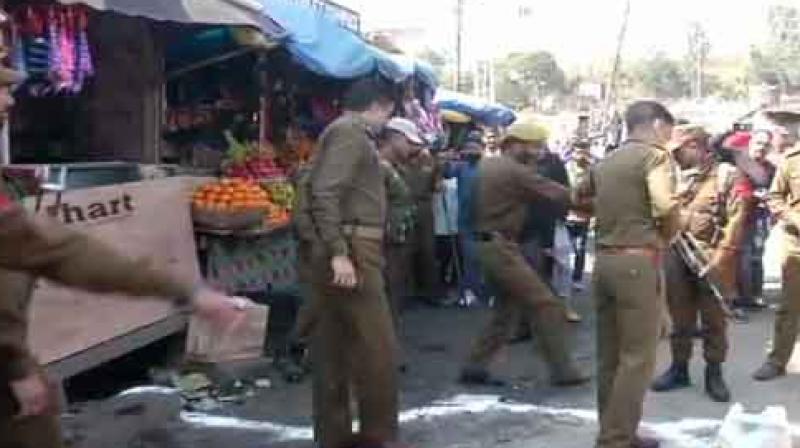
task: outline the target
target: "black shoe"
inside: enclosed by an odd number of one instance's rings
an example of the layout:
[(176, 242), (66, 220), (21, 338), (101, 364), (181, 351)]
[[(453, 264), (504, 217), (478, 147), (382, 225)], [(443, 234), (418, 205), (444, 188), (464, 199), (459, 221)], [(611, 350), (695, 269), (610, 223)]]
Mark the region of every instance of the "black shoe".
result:
[(785, 367), (778, 366), (768, 361), (767, 361), (753, 374), (753, 378), (758, 381), (770, 381), (775, 379), (786, 375), (786, 371)]
[(514, 345), (524, 343), (532, 340), (532, 335), (529, 327), (527, 325), (524, 330), (520, 330), (514, 335), (511, 338), (508, 342), (509, 345)]
[(657, 440), (652, 438), (636, 436), (633, 441), (631, 448), (659, 448), (661, 443)]
[(753, 298), (734, 299), (734, 307), (755, 311), (764, 309), (769, 306), (766, 302), (762, 297), (757, 297)]
[(665, 373), (655, 380), (651, 386), (651, 390), (655, 392), (663, 392), (689, 387), (691, 383), (688, 372), (688, 365), (685, 363), (673, 363)]
[(492, 376), (487, 369), (481, 367), (469, 366), (463, 368), (458, 381), (463, 385), (472, 386), (480, 386), (503, 387), (507, 385), (507, 381), (496, 377)]
[(731, 399), (731, 394), (723, 378), (722, 371), (722, 367), (720, 363), (709, 363), (706, 368), (705, 375), (705, 386), (706, 392), (715, 402), (728, 403)]
[(557, 373), (554, 373), (551, 377), (551, 385), (558, 387), (573, 387), (582, 385), (590, 381), (591, 377), (587, 374), (579, 370), (576, 366), (571, 365), (565, 368), (560, 368)]
[(732, 311), (734, 320), (738, 323), (740, 324), (744, 324), (749, 323), (749, 318), (745, 311), (743, 309), (739, 308), (734, 308)]

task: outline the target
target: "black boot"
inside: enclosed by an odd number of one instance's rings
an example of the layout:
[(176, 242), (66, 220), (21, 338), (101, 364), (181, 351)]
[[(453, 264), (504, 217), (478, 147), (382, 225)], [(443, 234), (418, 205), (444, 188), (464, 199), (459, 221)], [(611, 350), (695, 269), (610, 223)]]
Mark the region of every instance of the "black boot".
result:
[(674, 362), (665, 373), (655, 380), (651, 386), (651, 390), (658, 392), (663, 392), (689, 387), (691, 383), (688, 372), (688, 367), (687, 363), (679, 362)]
[(470, 386), (479, 386), (502, 387), (506, 386), (508, 382), (501, 378), (495, 377), (484, 367), (470, 364), (462, 368), (458, 381), (463, 385)]
[(771, 362), (767, 361), (753, 374), (753, 378), (758, 381), (770, 381), (782, 376), (786, 375), (786, 369)]
[(722, 373), (722, 365), (719, 363), (709, 363), (706, 368), (705, 375), (705, 383), (706, 393), (715, 401), (725, 403), (731, 401), (731, 394), (727, 386), (724, 381)]
[(570, 332), (565, 321), (563, 307), (557, 306), (544, 307), (536, 314), (534, 324), (535, 338), (550, 369), (551, 384), (558, 387), (569, 387), (582, 385), (590, 380), (590, 376), (577, 366), (571, 355), (571, 348), (568, 342)]

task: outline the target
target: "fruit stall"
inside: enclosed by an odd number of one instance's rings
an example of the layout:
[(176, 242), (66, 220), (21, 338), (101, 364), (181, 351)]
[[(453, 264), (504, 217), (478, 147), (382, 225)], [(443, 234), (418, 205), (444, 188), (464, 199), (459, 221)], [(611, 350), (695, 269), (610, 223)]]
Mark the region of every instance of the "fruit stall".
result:
[(199, 185), (192, 194), (192, 216), (198, 240), (201, 269), (210, 284), (224, 291), (240, 294), (253, 293), (294, 293), (297, 288), (297, 275), (295, 267), (296, 246), (291, 226), (291, 210), (294, 199), (294, 191), (283, 168), (278, 166), (275, 151), (268, 146), (260, 147), (257, 142), (243, 143), (226, 134), (230, 147), (222, 166), (223, 178)]
[[(159, 1), (109, 2), (102, 0), (1, 0), (13, 25), (4, 31), (10, 48), (9, 63), (29, 76), (14, 94), (17, 104), (8, 122), (8, 146), (3, 156), (46, 187), (42, 210), (51, 211), (65, 224), (79, 228), (131, 255), (147, 257), (186, 276), (201, 277), (222, 290), (251, 296), (297, 295), (296, 243), (291, 226), (294, 172), (311, 160), (317, 135), (340, 114), (339, 96), (353, 78), (381, 75), (400, 85), (425, 73), (425, 90), (435, 89), (435, 78), (415, 63), (402, 64), (368, 46), (360, 37), (332, 22), (315, 42), (285, 37), (293, 32), (277, 22), (319, 28), (322, 22), (315, 13), (287, 2), (284, 8), (308, 15), (307, 20), (279, 20), (277, 8), (266, 18), (261, 8), (253, 9), (235, 2), (210, 2), (217, 6), (175, 8)], [(33, 301), (31, 335), (33, 350), (54, 377), (63, 380), (186, 328), (186, 317), (158, 301), (129, 301), (113, 295), (91, 295), (42, 283)], [(37, 52), (48, 52), (47, 65), (36, 58)], [(337, 51), (346, 43), (354, 50), (350, 52)], [(413, 88), (406, 103), (419, 96)], [(425, 116), (414, 109), (409, 117)], [(31, 211), (40, 208), (29, 198)], [(340, 60), (337, 55), (360, 55)], [(56, 57), (66, 47), (66, 58)], [(58, 319), (73, 314), (77, 319)]]

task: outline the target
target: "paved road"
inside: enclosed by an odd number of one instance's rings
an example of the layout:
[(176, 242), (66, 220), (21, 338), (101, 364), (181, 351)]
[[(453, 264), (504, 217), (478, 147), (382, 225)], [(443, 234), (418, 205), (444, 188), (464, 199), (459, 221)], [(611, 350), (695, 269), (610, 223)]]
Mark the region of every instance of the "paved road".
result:
[[(534, 446), (590, 447), (596, 430), (593, 385), (567, 390), (550, 388), (539, 355), (527, 344), (509, 347), (496, 363), (496, 372), (512, 380), (512, 386), (505, 388), (464, 388), (455, 383), (458, 367), (474, 334), (489, 315), (484, 309), (440, 309), (420, 308), (407, 313), (406, 349), (411, 369), (402, 379), (403, 433), (405, 439), (420, 448), (505, 446), (510, 447)], [(310, 447), (310, 394), (308, 385), (288, 385), (276, 379), (275, 386), (240, 406), (229, 407), (213, 417), (202, 414), (184, 414), (181, 422), (163, 423), (171, 430), (161, 432), (161, 439), (148, 430), (147, 439), (152, 447), (195, 447), (210, 448), (234, 446), (243, 448), (273, 446), (292, 448)], [(755, 410), (774, 404), (786, 405), (791, 421), (800, 422), (800, 356), (796, 357), (788, 377), (770, 384), (753, 383), (748, 377), (762, 360), (769, 337), (772, 311), (754, 314), (750, 324), (732, 326), (733, 347), (727, 372), (736, 400)], [(669, 440), (668, 447), (694, 448), (707, 446), (729, 406), (712, 403), (702, 393), (702, 363), (698, 360), (692, 367), (696, 387), (673, 393), (649, 395), (646, 407), (646, 418), (651, 430)], [(593, 364), (593, 325), (588, 298), (584, 297), (576, 302), (588, 320), (574, 327), (576, 353), (582, 364), (590, 369)], [(661, 344), (659, 370), (668, 362), (666, 344)], [(121, 424), (121, 417), (106, 425)]]
[[(471, 340), (488, 317), (486, 309), (434, 309), (421, 307), (406, 313), (404, 343), (411, 370), (402, 377), (403, 438), (418, 448), (471, 447), (511, 447), (546, 446), (572, 448), (592, 446), (596, 428), (593, 384), (567, 390), (551, 388), (537, 352), (528, 344), (509, 347), (496, 362), (495, 372), (512, 380), (512, 385), (505, 388), (463, 388), (453, 381)], [(276, 378), (274, 388), (262, 391), (243, 405), (230, 407), (211, 415), (182, 413), (180, 418), (143, 424), (126, 422), (124, 416), (102, 420), (110, 438), (101, 443), (106, 446), (125, 446), (132, 437), (143, 447), (249, 448), (264, 447), (306, 448), (311, 446), (309, 385), (288, 385)], [(755, 411), (774, 404), (786, 405), (790, 421), (796, 422), (795, 437), (800, 437), (800, 349), (790, 367), (790, 376), (768, 384), (752, 382), (749, 375), (763, 360), (769, 341), (774, 311), (768, 310), (753, 315), (749, 324), (731, 326), (732, 352), (726, 371), (735, 399)], [(710, 402), (702, 392), (702, 362), (698, 358), (691, 368), (695, 387), (672, 393), (648, 395), (645, 418), (648, 430), (662, 437), (669, 448), (697, 448), (709, 446), (729, 406)], [(574, 301), (586, 320), (572, 328), (576, 355), (588, 370), (594, 366), (594, 325), (589, 294), (584, 294)], [(101, 425), (88, 414), (77, 419), (85, 432)], [(776, 251), (768, 255), (768, 274), (774, 278), (778, 271)], [(669, 361), (666, 343), (661, 343), (658, 370), (662, 370)]]

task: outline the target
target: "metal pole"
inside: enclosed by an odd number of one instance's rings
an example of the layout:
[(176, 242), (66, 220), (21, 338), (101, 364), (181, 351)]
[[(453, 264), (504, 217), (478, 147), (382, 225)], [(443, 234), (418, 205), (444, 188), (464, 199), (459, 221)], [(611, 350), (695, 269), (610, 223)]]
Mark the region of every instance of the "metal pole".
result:
[(462, 80), (461, 76), (462, 70), (462, 44), (463, 22), (463, 14), (464, 0), (457, 0), (456, 12), (457, 18), (457, 29), (456, 52), (456, 62), (455, 85), (455, 90), (460, 92), (462, 85)]
[(490, 55), (488, 64), (489, 64), (488, 70), (489, 72), (489, 101), (495, 104), (496, 100), (496, 90), (495, 85), (496, 81), (495, 76), (495, 67), (494, 60)]
[(618, 37), (614, 62), (606, 95), (605, 106), (603, 112), (603, 122), (605, 126), (608, 122), (611, 108), (616, 98), (617, 80), (621, 64), (621, 53), (628, 26), (631, 8), (631, 4), (630, 0), (627, 0), (622, 23)]

